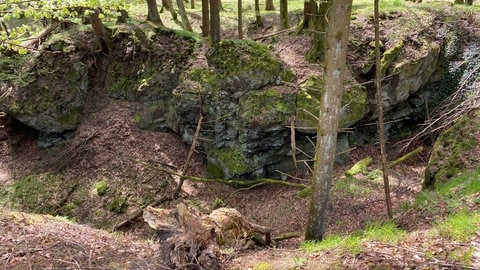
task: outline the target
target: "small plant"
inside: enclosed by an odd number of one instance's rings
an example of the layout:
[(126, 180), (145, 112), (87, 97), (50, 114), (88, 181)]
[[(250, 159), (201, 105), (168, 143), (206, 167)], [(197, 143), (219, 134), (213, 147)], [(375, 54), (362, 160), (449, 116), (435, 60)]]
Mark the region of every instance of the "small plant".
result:
[(296, 267), (300, 267), (304, 266), (307, 260), (305, 257), (295, 256), (294, 258), (294, 262), (296, 266)]
[(95, 189), (98, 196), (104, 196), (108, 190), (108, 184), (105, 178), (101, 178), (103, 179), (96, 183), (95, 184)]
[(104, 205), (105, 209), (109, 211), (114, 213), (119, 214), (125, 213), (127, 208), (128, 208), (127, 197), (121, 195), (123, 194), (119, 193), (115, 195), (112, 200), (111, 200)]
[(253, 266), (253, 270), (270, 270), (274, 268), (268, 263), (264, 262), (260, 262), (258, 263)]
[(463, 211), (451, 216), (442, 222), (437, 225), (437, 230), (440, 236), (459, 241), (465, 241), (476, 233), (477, 228), (480, 224), (480, 215), (476, 214), (468, 213), (464, 211)]
[(222, 199), (218, 198), (216, 198), (213, 203), (213, 209), (217, 209), (223, 206), (224, 205), (224, 201)]

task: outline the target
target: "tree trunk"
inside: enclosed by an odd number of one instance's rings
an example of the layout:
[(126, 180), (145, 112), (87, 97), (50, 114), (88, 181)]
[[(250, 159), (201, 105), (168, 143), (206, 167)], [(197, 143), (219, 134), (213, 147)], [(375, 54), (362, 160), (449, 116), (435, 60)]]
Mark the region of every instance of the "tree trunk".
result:
[(275, 10), (274, 3), (273, 5), (273, 0), (266, 0), (265, 3), (265, 10), (267, 11), (271, 11)]
[(147, 19), (148, 21), (160, 23), (162, 26), (163, 24), (160, 18), (157, 6), (157, 4), (156, 0), (147, 0), (147, 4), (148, 12)]
[(162, 0), (162, 7), (161, 12), (163, 12), (163, 9), (169, 10), (172, 16), (172, 19), (176, 22), (178, 22), (178, 20), (176, 12), (173, 6), (172, 0)]
[(392, 202), (391, 202), (387, 162), (387, 156), (385, 138), (385, 134), (383, 116), (383, 105), (381, 85), (382, 79), (384, 75), (381, 69), (380, 50), (379, 23), (379, 0), (374, 0), (374, 10), (375, 44), (375, 56), (376, 74), (375, 78), (376, 94), (377, 105), (378, 119), (378, 124), (379, 140), (381, 152), (381, 156), (383, 175), (384, 185), (385, 199), (387, 211), (387, 215), (389, 219), (393, 219), (392, 210)]
[(254, 4), (255, 6), (256, 25), (257, 28), (261, 26), (262, 26), (262, 21), (260, 11), (260, 7), (259, 0), (255, 0)]
[(221, 40), (220, 21), (220, 0), (210, 0), (210, 34), (213, 43), (219, 42)]
[(318, 14), (318, 6), (316, 1), (314, 0), (304, 0), (304, 7), (303, 20), (301, 24), (300, 25), (300, 30), (307, 29), (315, 29), (317, 19), (319, 15)]
[(190, 8), (193, 9), (195, 9), (195, 0), (191, 0), (190, 4)]
[(207, 0), (202, 0), (202, 23), (201, 27), (202, 31), (202, 36), (204, 37), (208, 37), (209, 35), (210, 29), (210, 25), (209, 20), (210, 22), (209, 13), (209, 1)]
[[(312, 48), (309, 51), (307, 55), (307, 60), (314, 62), (322, 62), (325, 52), (325, 43), (321, 40), (325, 40), (326, 34), (326, 29), (327, 25), (326, 14), (329, 9), (331, 5), (331, 0), (322, 0), (317, 7), (318, 18), (312, 19), (310, 23), (315, 23), (314, 28), (313, 26), (314, 32), (314, 39)], [(312, 29), (312, 27), (309, 28)]]
[(95, 34), (96, 42), (99, 51), (105, 54), (109, 54), (109, 48), (107, 40), (106, 33), (105, 29), (102, 23), (100, 17), (99, 19), (100, 12), (98, 8), (96, 8), (93, 13), (90, 14), (90, 20), (94, 34)]
[(181, 18), (182, 18), (182, 28), (187, 31), (192, 32), (193, 32), (193, 30), (189, 21), (183, 1), (184, 0), (177, 0), (177, 4)]
[(455, 0), (454, 3), (455, 4), (464, 4), (465, 3), (464, 0)]
[(280, 28), (281, 30), (290, 28), (288, 14), (288, 0), (280, 0)]
[(243, 28), (242, 11), (242, 0), (238, 0), (238, 37), (239, 39), (243, 39)]
[(465, 0), (465, 4), (468, 5), (473, 5), (473, 0)]
[(305, 240), (322, 240), (326, 227), (327, 211), (332, 178), (338, 125), (340, 115), (341, 99), (344, 91), (343, 87), (344, 77), (346, 66), (346, 59), (350, 19), (352, 4), (352, 0), (333, 0), (327, 15), (329, 23), (327, 27), (326, 48), (323, 79), (324, 93), (322, 93), (317, 131), (317, 138), (315, 154), (315, 160), (312, 184), (313, 192), (310, 205), (308, 219), (305, 236)]

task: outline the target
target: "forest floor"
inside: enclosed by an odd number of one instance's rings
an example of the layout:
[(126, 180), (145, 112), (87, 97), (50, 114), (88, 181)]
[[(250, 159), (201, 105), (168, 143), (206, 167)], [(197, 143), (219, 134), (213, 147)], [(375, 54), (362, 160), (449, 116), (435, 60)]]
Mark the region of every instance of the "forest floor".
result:
[[(424, 169), (430, 148), (426, 146), (422, 153), (390, 169), (391, 190), (395, 223), (407, 233), (400, 242), (360, 241), (360, 250), (354, 251), (337, 248), (325, 250), (309, 251), (301, 246), (310, 200), (298, 196), (298, 190), (288, 187), (271, 185), (239, 190), (222, 184), (187, 182), (181, 198), (164, 203), (161, 207), (169, 208), (183, 201), (205, 213), (219, 206), (236, 208), (248, 219), (258, 224), (273, 228), (273, 237), (292, 232), (299, 236), (278, 243), (276, 247), (262, 248), (257, 247), (238, 250), (223, 250), (222, 260), (225, 269), (409, 269), (480, 269), (480, 232), (465, 241), (460, 242), (441, 237), (430, 230), (443, 212), (435, 214), (411, 207), (415, 202), (416, 195), (421, 191)], [(164, 192), (172, 192), (174, 184), (168, 175), (141, 166), (132, 160), (155, 161), (176, 168), (183, 167), (189, 149), (176, 134), (140, 130), (131, 118), (136, 108), (134, 104), (109, 99), (100, 89), (93, 89), (86, 108), (85, 116), (71, 144), (75, 146), (75, 156), (69, 156), (66, 165), (56, 150), (43, 150), (36, 147), (36, 134), (4, 118), (0, 118), (0, 185), (2, 189), (21, 177), (37, 172), (60, 171), (68, 182), (74, 179), (101, 179), (106, 175), (119, 181), (141, 180), (144, 185), (154, 186), (167, 181), (170, 185)], [(64, 218), (24, 213), (4, 205), (0, 209), (0, 269), (166, 269), (157, 257), (158, 245), (155, 233), (139, 219), (123, 230), (112, 233), (69, 221)], [(364, 230), (372, 224), (387, 222), (382, 177), (375, 169), (380, 168), (378, 147), (374, 145), (354, 145), (347, 165), (337, 166), (330, 201), (327, 235), (345, 235)], [(264, 39), (296, 74), (299, 83), (311, 74), (320, 74), (320, 67), (304, 60), (311, 43), (310, 36), (284, 34)], [(356, 175), (353, 179), (345, 177), (345, 171), (358, 161), (367, 157), (375, 159), (366, 172)], [(206, 169), (202, 156), (196, 153), (188, 171), (189, 175), (206, 176)], [(264, 27), (251, 34), (258, 36), (268, 33), (275, 20), (266, 18)], [(298, 178), (289, 180), (307, 184), (311, 176), (308, 172), (298, 173)], [(78, 222), (95, 210), (92, 205), (84, 205)], [(112, 219), (123, 220), (132, 212), (112, 215)], [(388, 149), (394, 154), (399, 147), (392, 142)]]

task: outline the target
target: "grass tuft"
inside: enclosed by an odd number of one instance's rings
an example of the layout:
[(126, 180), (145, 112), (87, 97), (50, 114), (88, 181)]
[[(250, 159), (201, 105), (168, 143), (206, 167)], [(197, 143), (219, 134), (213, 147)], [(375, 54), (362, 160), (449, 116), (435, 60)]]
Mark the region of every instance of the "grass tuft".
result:
[(469, 213), (464, 211), (459, 212), (459, 213), (452, 215), (442, 222), (438, 224), (436, 228), (440, 236), (451, 239), (451, 240), (464, 241), (468, 240), (472, 236), (476, 234), (477, 228), (480, 224), (480, 214), (476, 213)]

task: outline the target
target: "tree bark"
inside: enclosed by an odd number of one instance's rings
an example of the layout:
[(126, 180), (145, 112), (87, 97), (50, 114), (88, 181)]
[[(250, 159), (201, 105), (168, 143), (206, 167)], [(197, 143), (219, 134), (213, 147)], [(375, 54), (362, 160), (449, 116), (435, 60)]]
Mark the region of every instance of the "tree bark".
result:
[(210, 0), (210, 35), (213, 43), (219, 42), (221, 40), (220, 21), (220, 0)]
[(267, 11), (271, 11), (275, 10), (274, 3), (273, 5), (273, 0), (266, 0), (265, 3), (265, 10)]
[(326, 29), (327, 25), (326, 14), (329, 9), (331, 5), (332, 0), (322, 0), (317, 7), (317, 12), (318, 14), (315, 19), (312, 19), (310, 23), (316, 24), (308, 29), (313, 29), (314, 33), (314, 39), (312, 48), (309, 51), (307, 55), (307, 60), (314, 62), (322, 62), (325, 52), (325, 43), (321, 41), (326, 39)]
[(191, 0), (190, 5), (191, 3), (190, 7), (191, 9), (195, 9), (195, 0)]
[(187, 31), (192, 32), (193, 32), (193, 30), (188, 18), (185, 7), (183, 1), (184, 0), (177, 0), (177, 4), (181, 18), (182, 18), (182, 28)]
[(305, 240), (322, 240), (326, 227), (328, 202), (332, 179), (337, 133), (340, 114), (341, 98), (343, 94), (344, 78), (346, 66), (346, 59), (352, 0), (333, 0), (331, 7), (327, 13), (329, 23), (327, 28), (326, 49), (323, 78), (324, 92), (321, 98), (319, 117), (317, 129), (317, 140), (316, 145), (314, 170), (312, 184), (313, 192), (310, 205), (308, 219), (305, 236)]
[(109, 54), (109, 48), (105, 29), (99, 17), (100, 13), (99, 9), (98, 8), (94, 10), (94, 11), (90, 16), (90, 20), (92, 27), (93, 31), (95, 35), (98, 50), (105, 54)]
[(160, 23), (162, 26), (163, 24), (160, 18), (157, 5), (156, 0), (147, 0), (147, 4), (148, 12), (147, 19), (148, 21)]
[(239, 39), (243, 39), (243, 28), (242, 11), (242, 0), (238, 0), (238, 33), (238, 37)]
[(316, 1), (314, 0), (304, 0), (304, 6), (303, 19), (301, 24), (300, 25), (300, 30), (307, 29), (314, 29), (316, 24), (316, 21), (319, 16), (318, 15), (318, 6)]
[(210, 32), (210, 25), (209, 20), (210, 22), (209, 13), (209, 1), (207, 0), (202, 0), (202, 27), (201, 25), (202, 32), (202, 36), (204, 37), (208, 37)]
[(169, 10), (172, 16), (172, 19), (176, 22), (178, 22), (178, 20), (176, 12), (173, 6), (172, 0), (162, 0), (162, 8), (160, 12), (161, 14), (163, 11), (163, 9)]
[(261, 26), (262, 26), (262, 20), (260, 12), (260, 7), (259, 0), (255, 0), (254, 4), (255, 6), (256, 25), (257, 28)]
[(288, 0), (280, 0), (280, 29), (282, 30), (290, 28), (288, 14)]
[(378, 119), (378, 124), (379, 140), (381, 152), (381, 156), (383, 175), (384, 185), (385, 199), (387, 211), (387, 215), (389, 219), (393, 219), (392, 210), (392, 204), (390, 194), (389, 179), (388, 174), (387, 157), (385, 137), (385, 133), (383, 115), (383, 105), (381, 85), (382, 79), (384, 75), (381, 69), (380, 50), (379, 23), (379, 0), (374, 0), (374, 6), (375, 48), (375, 56), (376, 74), (375, 78), (376, 94), (377, 105)]

